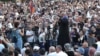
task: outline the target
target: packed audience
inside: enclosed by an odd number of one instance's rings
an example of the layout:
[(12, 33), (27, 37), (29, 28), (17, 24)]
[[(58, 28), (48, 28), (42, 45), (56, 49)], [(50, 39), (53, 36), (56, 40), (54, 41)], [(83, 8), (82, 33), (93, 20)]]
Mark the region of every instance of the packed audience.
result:
[[(100, 1), (98, 0), (32, 0), (26, 0), (21, 3), (19, 2), (10, 2), (12, 1), (6, 2), (0, 2), (0, 56), (100, 56), (100, 17), (99, 19), (100, 13)], [(62, 50), (62, 46), (61, 45), (57, 45), (57, 39), (59, 35), (59, 25), (58, 23), (62, 16), (66, 16), (68, 17), (69, 25), (69, 31), (70, 43), (67, 43), (63, 46), (65, 49), (66, 50)]]

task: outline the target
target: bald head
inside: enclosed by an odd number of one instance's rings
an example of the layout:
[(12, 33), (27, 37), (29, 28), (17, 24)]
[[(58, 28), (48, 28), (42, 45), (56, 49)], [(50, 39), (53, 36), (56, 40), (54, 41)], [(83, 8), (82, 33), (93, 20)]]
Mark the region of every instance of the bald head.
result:
[(88, 47), (88, 43), (86, 42), (84, 42), (83, 45), (84, 48)]
[(52, 46), (49, 48), (49, 52), (55, 52), (56, 51), (54, 46)]

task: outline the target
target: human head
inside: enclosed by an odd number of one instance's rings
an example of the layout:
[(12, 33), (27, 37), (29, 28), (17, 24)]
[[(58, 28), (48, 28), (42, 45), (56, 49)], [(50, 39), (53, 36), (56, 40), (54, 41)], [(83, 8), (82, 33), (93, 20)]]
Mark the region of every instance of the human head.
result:
[(84, 35), (84, 31), (81, 30), (79, 33), (81, 37), (82, 36)]
[(6, 48), (2, 50), (2, 53), (7, 54), (8, 54), (8, 48), (7, 50)]
[(68, 51), (73, 51), (73, 49), (71, 45), (72, 44), (66, 43), (64, 46), (65, 50)]
[(14, 22), (14, 27), (17, 28), (18, 28), (19, 24), (19, 22)]
[(30, 49), (26, 49), (25, 54), (26, 56), (27, 54), (27, 56), (32, 54), (32, 51)]
[(55, 52), (55, 48), (56, 47), (52, 46), (49, 48), (49, 52)]
[(84, 55), (85, 51), (83, 47), (79, 47), (76, 51), (82, 55)]
[(72, 32), (76, 32), (75, 33), (78, 31), (76, 30), (78, 29), (74, 28), (73, 27)]
[(87, 48), (88, 47), (88, 43), (85, 41), (82, 46), (84, 47), (82, 48)]
[(25, 43), (24, 46), (25, 47), (27, 47), (31, 45), (29, 43)]
[(56, 51), (58, 54), (61, 50), (62, 52), (62, 48), (61, 45), (57, 45), (56, 47)]
[(19, 48), (15, 48), (15, 52), (16, 51), (19, 53), (21, 53), (21, 50)]
[(39, 50), (41, 51), (40, 52), (39, 51), (40, 55), (45, 55), (45, 49), (43, 48)]
[(34, 52), (38, 52), (40, 49), (40, 47), (35, 45), (33, 48), (33, 50)]
[(89, 56), (93, 56), (96, 50), (95, 48), (91, 47), (90, 49), (89, 47), (89, 53), (88, 51)]
[(9, 51), (8, 55), (9, 53), (9, 56), (14, 56), (14, 52), (13, 51)]
[(89, 36), (92, 37), (93, 37), (93, 32), (89, 32)]

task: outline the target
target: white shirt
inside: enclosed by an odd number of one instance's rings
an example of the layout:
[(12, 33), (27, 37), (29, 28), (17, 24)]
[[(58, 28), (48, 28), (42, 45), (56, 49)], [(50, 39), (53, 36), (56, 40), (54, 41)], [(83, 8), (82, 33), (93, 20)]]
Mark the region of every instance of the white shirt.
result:
[(14, 43), (10, 43), (8, 42), (7, 44), (8, 48), (12, 47), (13, 48), (14, 47)]
[(18, 54), (18, 56), (22, 56), (22, 54)]
[(97, 44), (97, 50), (95, 51), (100, 51), (100, 41), (99, 41), (95, 44)]
[(58, 53), (57, 52), (57, 56), (68, 56), (65, 52), (61, 51)]
[(88, 10), (87, 15), (86, 17), (90, 19), (92, 18), (92, 16)]
[(46, 29), (45, 27), (45, 33), (49, 32), (48, 31), (47, 27)]
[(25, 54), (26, 48), (22, 48), (24, 49), (21, 49), (21, 54), (24, 56), (25, 56)]
[(2, 27), (2, 23), (0, 23), (0, 30)]
[(84, 36), (82, 36), (81, 35), (80, 40), (83, 40)]
[(28, 35), (32, 35), (34, 36), (27, 37), (27, 41), (29, 42), (33, 42), (33, 38), (35, 42), (34, 33), (31, 29), (30, 32), (28, 29), (26, 32), (26, 37)]
[(2, 15), (0, 15), (0, 18), (3, 19), (4, 19), (4, 16)]
[(99, 4), (98, 6), (97, 4), (97, 8), (100, 8)]
[(8, 23), (8, 28), (13, 28), (13, 27), (12, 23)]
[(2, 52), (2, 50), (6, 47), (2, 44), (0, 44), (0, 52)]
[(44, 32), (40, 34), (39, 37), (39, 42), (45, 42), (45, 33)]
[(53, 53), (49, 53), (48, 56), (57, 56), (57, 53), (55, 52), (51, 52)]
[(18, 12), (15, 12), (15, 16), (16, 18), (20, 15), (19, 14)]

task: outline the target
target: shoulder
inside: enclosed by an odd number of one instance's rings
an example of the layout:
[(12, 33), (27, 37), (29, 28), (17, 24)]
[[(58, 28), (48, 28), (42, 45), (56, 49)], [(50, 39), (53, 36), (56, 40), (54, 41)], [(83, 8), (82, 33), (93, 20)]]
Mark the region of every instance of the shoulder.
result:
[(6, 47), (2, 44), (0, 44), (0, 48), (4, 48)]
[(58, 54), (55, 52), (51, 53), (49, 53), (48, 56), (52, 56), (55, 55), (56, 56)]
[(31, 30), (26, 30), (26, 33), (33, 33), (33, 31)]
[(68, 56), (68, 54), (64, 52), (64, 55), (67, 56)]
[(100, 45), (100, 41), (95, 43), (98, 45)]
[(62, 51), (63, 52), (61, 52), (57, 55), (64, 56), (68, 56), (68, 54)]

